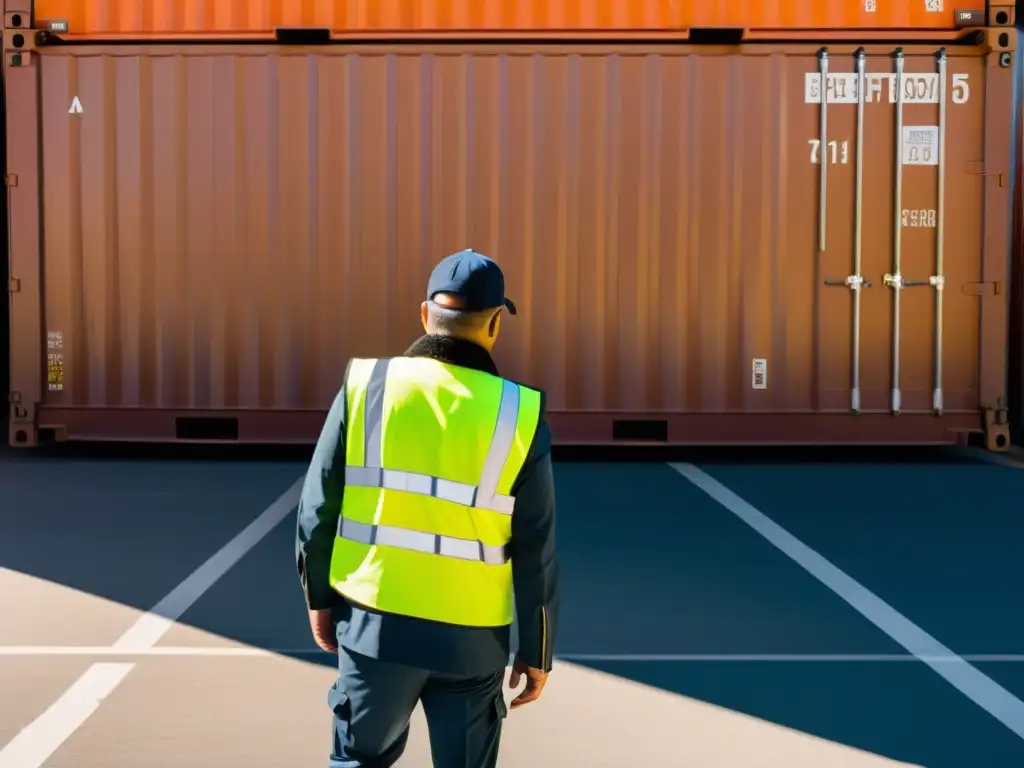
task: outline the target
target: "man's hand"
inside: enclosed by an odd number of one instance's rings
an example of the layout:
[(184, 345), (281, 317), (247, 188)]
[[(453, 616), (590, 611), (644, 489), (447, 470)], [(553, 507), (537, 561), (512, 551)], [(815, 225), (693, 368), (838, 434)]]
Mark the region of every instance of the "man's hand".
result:
[(309, 610), (309, 617), (313, 638), (317, 646), (327, 652), (334, 653), (338, 651), (335, 629), (332, 619), (331, 609), (322, 609), (320, 610)]
[(519, 686), (522, 676), (526, 675), (526, 685), (523, 691), (510, 703), (513, 709), (534, 701), (539, 698), (546, 683), (548, 674), (540, 669), (529, 667), (516, 656), (509, 679), (509, 686), (515, 690)]

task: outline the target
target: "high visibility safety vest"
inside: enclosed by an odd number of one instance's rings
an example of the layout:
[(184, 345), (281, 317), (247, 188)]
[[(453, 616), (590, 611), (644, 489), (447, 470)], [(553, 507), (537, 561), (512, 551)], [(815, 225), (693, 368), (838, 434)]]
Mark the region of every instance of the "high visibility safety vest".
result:
[(424, 358), (401, 357), (388, 359), (352, 359), (346, 378), (347, 413), (345, 485), (341, 513), (331, 559), (330, 583), (337, 592), (356, 603), (376, 610), (456, 625), (488, 627), (510, 625), (513, 615), (512, 576), (508, 550), (514, 501), (510, 490), (524, 465), (540, 421), (541, 392), (489, 374)]

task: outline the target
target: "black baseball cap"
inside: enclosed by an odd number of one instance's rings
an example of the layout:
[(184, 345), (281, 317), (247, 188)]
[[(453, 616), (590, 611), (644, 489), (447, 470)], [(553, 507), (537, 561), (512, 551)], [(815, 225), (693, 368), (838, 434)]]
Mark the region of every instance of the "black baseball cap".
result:
[(459, 297), (463, 302), (465, 311), (479, 311), (499, 307), (505, 307), (512, 316), (516, 314), (515, 304), (505, 296), (504, 276), (498, 264), (489, 258), (471, 249), (466, 249), (445, 257), (434, 269), (428, 282), (427, 301), (432, 300), (437, 293), (450, 293)]

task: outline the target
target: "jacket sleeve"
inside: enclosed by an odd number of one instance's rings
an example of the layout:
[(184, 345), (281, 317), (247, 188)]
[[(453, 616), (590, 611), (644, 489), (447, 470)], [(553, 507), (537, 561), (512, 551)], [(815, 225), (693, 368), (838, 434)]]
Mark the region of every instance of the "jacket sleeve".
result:
[(551, 450), (551, 434), (546, 422), (541, 421), (531, 457), (519, 481), (512, 520), (511, 555), (519, 640), (518, 657), (529, 666), (547, 671), (551, 670), (558, 623), (559, 595), (559, 568), (555, 544), (555, 494)]
[(344, 487), (346, 390), (343, 385), (331, 408), (324, 425), (306, 476), (298, 507), (296, 538), (296, 559), (299, 576), (308, 606), (312, 610), (329, 609), (343, 599), (330, 587), (329, 576), (331, 556), (339, 518)]

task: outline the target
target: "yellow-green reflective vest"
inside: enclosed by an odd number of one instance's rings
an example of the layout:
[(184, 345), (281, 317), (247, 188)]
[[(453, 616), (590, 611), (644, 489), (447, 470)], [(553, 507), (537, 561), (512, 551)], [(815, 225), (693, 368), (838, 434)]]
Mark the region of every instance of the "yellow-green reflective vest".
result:
[(338, 593), (358, 604), (381, 611), (457, 625), (491, 627), (511, 624), (513, 614), (511, 565), (508, 552), (514, 501), (510, 491), (526, 460), (540, 421), (541, 392), (483, 372), (445, 364), (429, 358), (402, 357), (389, 359), (352, 359), (346, 378), (347, 413), (345, 485), (341, 512), (331, 560), (330, 583)]

